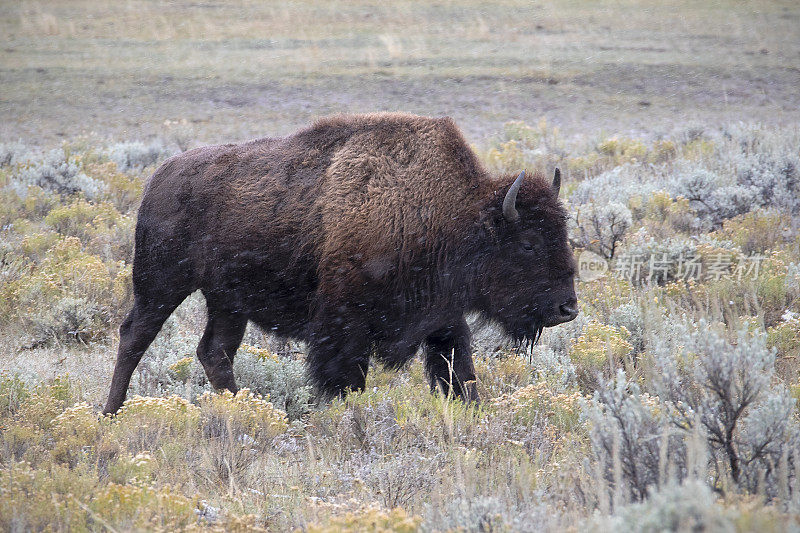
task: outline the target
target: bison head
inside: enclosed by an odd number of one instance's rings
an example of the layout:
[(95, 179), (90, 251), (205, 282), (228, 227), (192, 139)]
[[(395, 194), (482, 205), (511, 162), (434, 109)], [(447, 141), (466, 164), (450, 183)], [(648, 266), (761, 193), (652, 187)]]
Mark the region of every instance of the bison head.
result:
[(544, 327), (551, 327), (574, 319), (578, 313), (574, 285), (575, 261), (568, 242), (566, 222), (568, 215), (558, 199), (561, 172), (557, 169), (552, 183), (539, 176), (532, 176), (527, 179), (524, 170), (509, 187), (495, 197), (503, 197), (502, 206), (493, 205), (495, 239), (485, 278), (482, 282), (484, 298), (484, 314), (496, 321), (517, 341), (537, 341)]

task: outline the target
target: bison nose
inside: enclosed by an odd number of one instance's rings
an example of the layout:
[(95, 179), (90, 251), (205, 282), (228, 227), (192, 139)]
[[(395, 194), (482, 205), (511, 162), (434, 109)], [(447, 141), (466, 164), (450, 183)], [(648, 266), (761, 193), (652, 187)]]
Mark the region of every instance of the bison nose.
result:
[(562, 304), (559, 308), (564, 322), (572, 320), (578, 316), (578, 311), (575, 305), (576, 304), (568, 303), (566, 304)]

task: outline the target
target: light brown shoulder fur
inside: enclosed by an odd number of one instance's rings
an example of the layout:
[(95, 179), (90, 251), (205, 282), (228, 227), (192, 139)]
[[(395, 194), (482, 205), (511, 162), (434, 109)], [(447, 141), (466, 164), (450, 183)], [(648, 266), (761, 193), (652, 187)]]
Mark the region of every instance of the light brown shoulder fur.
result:
[[(441, 248), (478, 219), (481, 202), (490, 179), (450, 118), (436, 119), (393, 113), (329, 118), (317, 123), (316, 127), (355, 126), (355, 132), (333, 156), (325, 175), (324, 190), (320, 197), (325, 232), (321, 252), (321, 277), (345, 282), (341, 270), (353, 266), (347, 284), (359, 281), (351, 277), (371, 276), (376, 280), (385, 276), (402, 274), (411, 265), (447, 252)], [(369, 258), (370, 264), (360, 266), (361, 258)]]

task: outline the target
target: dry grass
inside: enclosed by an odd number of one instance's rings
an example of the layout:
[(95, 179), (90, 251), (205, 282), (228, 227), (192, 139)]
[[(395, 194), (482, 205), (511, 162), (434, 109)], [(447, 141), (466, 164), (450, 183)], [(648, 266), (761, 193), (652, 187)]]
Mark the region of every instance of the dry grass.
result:
[(202, 3), (131, 0), (123, 2), (6, 2), (1, 12), (0, 90), (6, 95), (0, 107), (6, 119), (0, 128), (0, 138), (26, 137), (44, 143), (90, 131), (126, 138), (169, 134), (163, 120), (187, 119), (193, 136), (205, 142), (286, 133), (321, 114), (389, 109), (453, 115), (477, 142), (510, 118), (533, 122), (543, 115), (570, 134), (604, 130), (669, 128), (676, 123), (714, 117), (732, 120), (755, 116), (770, 122), (797, 121), (800, 41), (795, 36), (800, 14), (794, 2), (564, 2), (537, 4), (522, 2), (396, 2), (382, 6), (360, 2), (212, 2)]

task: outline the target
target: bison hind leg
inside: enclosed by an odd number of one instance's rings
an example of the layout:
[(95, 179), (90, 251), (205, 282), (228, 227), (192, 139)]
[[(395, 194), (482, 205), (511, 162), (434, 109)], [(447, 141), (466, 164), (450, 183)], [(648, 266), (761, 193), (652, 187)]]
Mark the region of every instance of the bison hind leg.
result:
[(248, 320), (246, 315), (215, 309), (209, 302), (208, 311), (208, 319), (205, 330), (197, 349), (198, 358), (203, 366), (210, 383), (216, 390), (226, 389), (234, 393), (238, 391), (233, 372), (233, 362), (235, 354), (241, 343)]
[(109, 394), (104, 410), (104, 414), (113, 414), (117, 412), (124, 402), (131, 377), (146, 350), (155, 338), (168, 317), (188, 295), (188, 290), (179, 293), (169, 294), (170, 298), (150, 299), (139, 296), (135, 300), (133, 308), (124, 320), (120, 327), (120, 342)]

